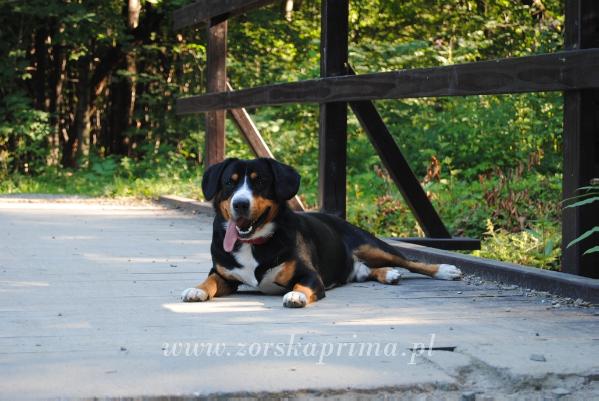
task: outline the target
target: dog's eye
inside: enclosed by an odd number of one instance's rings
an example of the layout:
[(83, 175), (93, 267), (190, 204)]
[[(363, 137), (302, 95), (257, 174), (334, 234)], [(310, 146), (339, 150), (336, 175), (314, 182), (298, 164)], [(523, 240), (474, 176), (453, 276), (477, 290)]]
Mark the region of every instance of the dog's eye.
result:
[(225, 186), (230, 187), (234, 186), (237, 182), (239, 178), (239, 174), (235, 173), (231, 175), (225, 183)]

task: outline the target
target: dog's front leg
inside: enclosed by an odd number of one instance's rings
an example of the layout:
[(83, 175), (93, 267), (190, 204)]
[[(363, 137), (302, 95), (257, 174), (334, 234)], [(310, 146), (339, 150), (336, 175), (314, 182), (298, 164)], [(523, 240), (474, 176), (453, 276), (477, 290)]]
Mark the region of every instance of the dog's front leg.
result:
[(306, 269), (306, 271), (299, 274), (292, 287), (292, 291), (285, 294), (283, 298), (283, 306), (291, 308), (301, 308), (324, 297), (325, 295), (325, 290), (323, 282), (317, 272), (311, 269)]
[(212, 270), (205, 281), (193, 288), (189, 288), (183, 291), (182, 296), (182, 300), (185, 302), (204, 302), (216, 297), (224, 296), (232, 293), (236, 291), (239, 283), (233, 281), (227, 280)]

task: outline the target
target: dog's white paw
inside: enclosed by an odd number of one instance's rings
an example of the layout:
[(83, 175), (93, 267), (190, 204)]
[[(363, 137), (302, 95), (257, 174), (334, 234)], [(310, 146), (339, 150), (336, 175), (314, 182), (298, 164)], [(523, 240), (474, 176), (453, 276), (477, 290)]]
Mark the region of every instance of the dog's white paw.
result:
[(440, 264), (437, 273), (433, 276), (435, 279), (446, 280), (458, 280), (462, 278), (462, 273), (460, 269), (453, 265), (445, 264)]
[(403, 274), (394, 269), (391, 269), (386, 272), (385, 279), (385, 283), (394, 285), (398, 284), (402, 275)]
[(290, 291), (283, 296), (283, 306), (290, 308), (301, 308), (307, 306), (307, 300), (306, 296), (302, 292), (294, 291)]
[(181, 297), (184, 303), (185, 302), (203, 302), (208, 300), (208, 295), (204, 290), (197, 288), (188, 288), (182, 292)]

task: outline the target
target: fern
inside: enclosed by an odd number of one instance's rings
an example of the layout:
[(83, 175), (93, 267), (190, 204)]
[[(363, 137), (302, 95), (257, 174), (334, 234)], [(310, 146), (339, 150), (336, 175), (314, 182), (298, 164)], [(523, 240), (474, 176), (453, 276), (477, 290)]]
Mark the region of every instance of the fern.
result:
[[(593, 184), (594, 185), (579, 188), (578, 191), (586, 192), (582, 194), (565, 200), (564, 202), (570, 202), (574, 200), (576, 201), (564, 207), (565, 208), (572, 208), (585, 206), (591, 204), (599, 199), (599, 185)], [(594, 226), (570, 242), (567, 246), (568, 248), (588, 238), (595, 233), (599, 232), (599, 226)], [(599, 244), (586, 250), (583, 255), (599, 252)], [(582, 198), (585, 199), (577, 200)]]

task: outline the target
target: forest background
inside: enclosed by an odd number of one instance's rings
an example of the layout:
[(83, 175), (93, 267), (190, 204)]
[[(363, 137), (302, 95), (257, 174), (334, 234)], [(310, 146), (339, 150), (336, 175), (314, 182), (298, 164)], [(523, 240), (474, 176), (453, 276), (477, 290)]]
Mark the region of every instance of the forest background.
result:
[[(57, 193), (115, 197), (120, 196), (153, 197), (163, 194), (176, 194), (201, 199), (200, 181), (203, 172), (204, 116), (175, 116), (175, 98), (205, 92), (206, 32), (202, 27), (176, 32), (171, 27), (172, 12), (190, 0), (0, 0), (0, 193)], [(561, 196), (562, 93), (376, 101), (376, 106), (452, 234), (483, 238), (483, 248), (475, 254), (550, 269), (559, 269)], [(350, 3), (350, 63), (358, 73), (436, 66), (557, 51), (563, 48), (563, 0), (355, 0)], [(233, 19), (229, 24), (228, 76), (235, 89), (319, 77), (320, 1), (296, 0), (290, 13), (281, 2)], [(356, 120), (350, 113), (348, 140), (348, 220), (381, 236), (423, 235)], [(316, 209), (318, 158), (318, 105), (289, 105), (249, 110), (275, 157), (297, 168), (302, 175), (301, 197), (308, 206)], [(227, 123), (227, 156), (252, 157), (232, 122)]]

